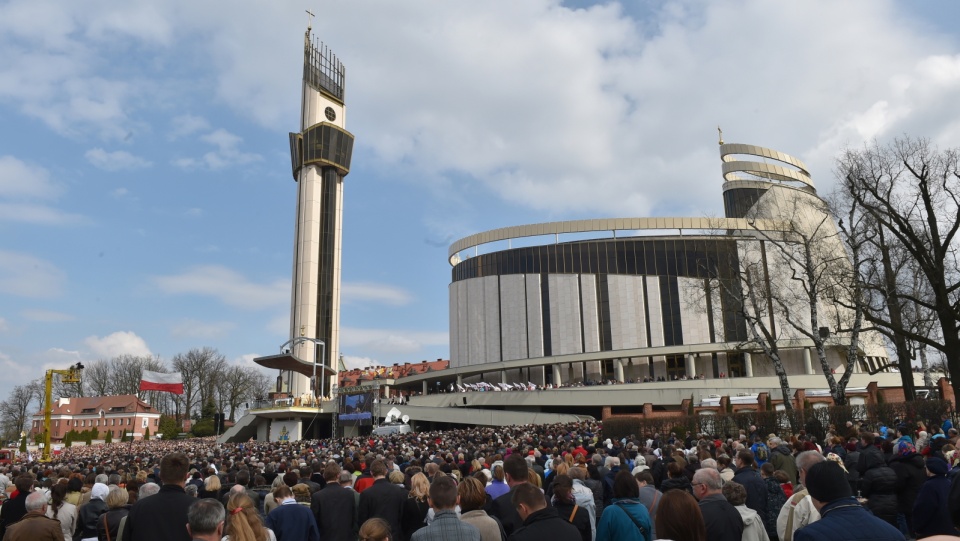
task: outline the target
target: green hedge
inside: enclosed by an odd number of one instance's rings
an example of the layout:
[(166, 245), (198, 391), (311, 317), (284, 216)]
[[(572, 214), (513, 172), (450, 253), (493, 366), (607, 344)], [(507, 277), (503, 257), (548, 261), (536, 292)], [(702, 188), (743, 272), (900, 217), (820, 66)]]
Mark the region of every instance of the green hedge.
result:
[(952, 405), (949, 401), (933, 400), (918, 400), (904, 403), (882, 403), (870, 406), (833, 406), (825, 408), (784, 411), (751, 412), (711, 415), (686, 415), (670, 418), (644, 419), (627, 416), (613, 416), (603, 420), (603, 432), (605, 437), (620, 438), (657, 433), (664, 436), (674, 432), (681, 437), (687, 432), (724, 436), (733, 436), (752, 425), (757, 425), (759, 434), (775, 433), (783, 437), (797, 434), (802, 429), (822, 440), (829, 426), (843, 427), (847, 421), (861, 421), (868, 427), (874, 428), (882, 424), (890, 426), (897, 422), (905, 422), (913, 428), (919, 422), (924, 422), (927, 426), (940, 425), (942, 413), (953, 414)]

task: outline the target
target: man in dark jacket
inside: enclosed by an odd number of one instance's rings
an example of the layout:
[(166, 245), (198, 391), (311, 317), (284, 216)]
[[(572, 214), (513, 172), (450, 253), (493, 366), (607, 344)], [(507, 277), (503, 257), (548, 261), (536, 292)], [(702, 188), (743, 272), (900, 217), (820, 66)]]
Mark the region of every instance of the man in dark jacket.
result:
[(906, 441), (899, 441), (889, 465), (897, 476), (898, 520), (901, 516), (904, 522), (901, 526), (901, 531), (914, 532), (913, 519), (914, 502), (921, 487), (927, 479), (927, 474), (922, 456), (917, 453), (913, 444)]
[(354, 491), (340, 486), (338, 482), (341, 469), (336, 463), (332, 462), (323, 469), (323, 475), (326, 482), (325, 487), (311, 496), (311, 509), (314, 514), (322, 538), (328, 541), (349, 541), (356, 538), (357, 526), (357, 512)]
[(29, 475), (21, 475), (15, 479), (14, 483), (17, 489), (17, 496), (4, 502), (0, 510), (0, 539), (2, 539), (7, 527), (19, 521), (27, 513), (26, 508), (26, 499), (33, 489), (34, 481), (33, 477)]
[(748, 450), (743, 450), (737, 453), (736, 460), (737, 468), (733, 477), (733, 481), (743, 485), (747, 492), (746, 507), (755, 510), (767, 525), (767, 488), (762, 478), (755, 468), (753, 453)]
[(872, 515), (851, 496), (850, 487), (842, 469), (836, 462), (824, 461), (811, 466), (805, 476), (806, 485), (815, 506), (822, 518), (795, 532), (794, 541), (904, 541), (904, 536), (892, 525)]
[(897, 488), (897, 475), (885, 462), (881, 450), (872, 444), (873, 434), (863, 433), (861, 440), (862, 448), (860, 457), (858, 461), (858, 469), (861, 473), (860, 488), (860, 495), (867, 499), (867, 508), (876, 516), (884, 520), (895, 527), (898, 526), (896, 515), (898, 507)]
[(294, 497), (290, 488), (285, 485), (281, 485), (274, 490), (273, 495), (278, 504), (267, 516), (265, 526), (273, 531), (278, 541), (319, 541), (320, 537), (317, 525), (313, 515), (307, 507), (299, 504)]
[[(499, 519), (507, 534), (511, 534), (523, 524), (524, 520), (520, 515), (513, 502), (513, 497), (518, 487), (528, 484), (528, 469), (525, 460), (518, 455), (512, 454), (504, 460), (503, 469), (510, 491), (489, 502), (485, 507), (487, 514)], [(541, 492), (541, 497), (544, 501), (546, 506), (550, 507), (547, 503), (546, 497)]]
[(785, 472), (791, 484), (796, 485), (798, 481), (798, 471), (795, 460), (787, 445), (783, 445), (782, 440), (778, 437), (768, 439), (768, 446), (770, 450), (770, 455), (769, 462), (777, 469)]
[(926, 461), (926, 472), (929, 477), (920, 490), (913, 507), (913, 517), (916, 535), (917, 539), (937, 535), (956, 536), (956, 531), (953, 526), (948, 509), (948, 501), (950, 490), (950, 482), (947, 478), (949, 467), (946, 462), (938, 457), (929, 457)]
[(162, 485), (158, 493), (150, 497), (139, 500), (132, 506), (125, 523), (123, 539), (131, 541), (190, 541), (191, 537), (186, 528), (188, 509), (197, 500), (186, 493), (184, 489), (189, 473), (189, 459), (183, 453), (175, 452), (161, 458), (159, 475)]
[(510, 541), (581, 541), (581, 535), (577, 528), (559, 516), (555, 508), (547, 506), (545, 498), (540, 489), (529, 483), (524, 482), (511, 488), (511, 505), (515, 507), (522, 520), (522, 524), (510, 537)]
[(358, 523), (362, 525), (367, 519), (376, 517), (384, 520), (390, 525), (392, 534), (390, 539), (403, 539), (400, 519), (407, 495), (406, 491), (402, 488), (389, 482), (385, 477), (387, 473), (384, 460), (378, 459), (372, 462), (370, 466), (370, 472), (374, 480), (371, 486), (360, 493), (358, 516)]
[(722, 493), (722, 480), (717, 470), (713, 468), (702, 468), (695, 473), (693, 484), (694, 495), (699, 501), (699, 505), (706, 527), (707, 541), (740, 541), (744, 527), (742, 517), (735, 507), (728, 502)]

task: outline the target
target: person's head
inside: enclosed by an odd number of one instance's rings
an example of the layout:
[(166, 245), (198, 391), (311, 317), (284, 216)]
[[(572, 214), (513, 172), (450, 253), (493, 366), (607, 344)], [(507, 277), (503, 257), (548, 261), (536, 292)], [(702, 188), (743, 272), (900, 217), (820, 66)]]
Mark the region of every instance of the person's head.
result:
[(540, 489), (533, 485), (528, 483), (523, 483), (516, 486), (511, 501), (521, 518), (525, 520), (529, 515), (546, 507), (546, 502), (543, 494)]
[(458, 491), (456, 483), (450, 476), (440, 476), (431, 483), (429, 490), (429, 502), (432, 508), (438, 511), (452, 509), (456, 507), (458, 499)]
[(107, 485), (100, 483), (95, 483), (90, 492), (90, 499), (98, 499), (104, 501), (109, 493), (109, 488)]
[(655, 518), (655, 526), (658, 539), (670, 539), (676, 541), (706, 541), (706, 526), (701, 512), (696, 500), (688, 492), (681, 490), (669, 490), (660, 499)]
[(718, 470), (706, 468), (700, 468), (694, 474), (692, 484), (693, 494), (699, 501), (708, 496), (721, 493), (723, 482)]
[(139, 488), (138, 495), (138, 500), (141, 500), (145, 498), (156, 494), (159, 492), (160, 486), (155, 483), (145, 483)]
[(210, 492), (219, 491), (222, 487), (219, 476), (215, 475), (209, 475), (204, 481), (204, 486), (205, 490)]
[(637, 482), (640, 487), (646, 486), (648, 485), (653, 486), (655, 482), (652, 473), (648, 470), (644, 470), (634, 475)]
[(520, 483), (524, 483), (528, 481), (528, 464), (522, 457), (517, 454), (512, 454), (504, 460), (503, 467), (506, 479), (511, 486)]
[(737, 464), (739, 468), (749, 468), (754, 466), (755, 460), (753, 452), (748, 449), (745, 449), (738, 452), (736, 456)]
[(397, 484), (404, 484), (405, 477), (403, 473), (399, 471), (391, 471), (387, 477), (390, 483)]
[(712, 458), (706, 458), (700, 461), (700, 467), (703, 468), (717, 469), (717, 461)]
[(233, 540), (265, 541), (266, 536), (263, 530), (261, 520), (253, 501), (243, 490), (242, 492), (231, 494), (227, 504), (226, 509), (230, 516), (225, 533)]
[(637, 498), (639, 495), (639, 487), (633, 475), (628, 470), (620, 470), (614, 478), (613, 489), (613, 497), (618, 498)]
[(874, 445), (875, 439), (875, 435), (871, 432), (864, 431), (860, 433), (860, 439), (862, 447), (866, 447)]
[(931, 456), (926, 459), (925, 464), (928, 477), (941, 476), (946, 476), (951, 468), (945, 460), (935, 456)]
[(827, 460), (820, 452), (811, 450), (812, 451), (804, 451), (797, 455), (796, 461), (799, 477), (800, 484), (806, 486), (806, 482), (805, 479), (807, 471), (814, 465)]
[(825, 505), (837, 500), (850, 497), (852, 493), (850, 485), (842, 468), (836, 463), (832, 461), (821, 461), (810, 466), (807, 471), (804, 484), (813, 500), (814, 505), (818, 511)]
[(275, 502), (281, 502), (286, 499), (293, 498), (293, 493), (290, 487), (284, 484), (279, 486), (272, 492)]
[(309, 486), (303, 483), (299, 483), (290, 488), (297, 502), (302, 503), (311, 503), (311, 494)]
[(323, 470), (323, 477), (326, 483), (337, 483), (338, 481), (341, 470), (340, 466), (336, 463), (331, 461), (332, 462), (327, 463)]
[(527, 478), (528, 482), (538, 487), (538, 488), (542, 488), (542, 480), (540, 476), (536, 471), (531, 468), (528, 468), (528, 473)]
[(467, 512), (484, 508), (486, 501), (486, 497), (485, 488), (479, 480), (473, 477), (467, 477), (458, 485), (457, 490), (461, 512)]
[(355, 478), (351, 472), (346, 470), (340, 472), (339, 482), (342, 487), (353, 487), (354, 482)]
[(36, 513), (41, 514), (46, 512), (47, 502), (47, 495), (41, 491), (36, 492), (32, 492), (27, 496), (25, 504), (27, 513)]
[(377, 459), (372, 462), (369, 469), (371, 476), (375, 479), (385, 478), (387, 471), (386, 466), (383, 460)]
[(426, 475), (421, 472), (419, 472), (411, 477), (410, 484), (411, 487), (409, 495), (410, 498), (415, 498), (423, 502), (429, 495), (429, 491), (430, 483)]
[(558, 500), (572, 503), (574, 501), (572, 479), (571, 477), (565, 474), (556, 474), (552, 484), (553, 494)]
[(389, 541), (391, 532), (390, 525), (384, 520), (380, 518), (370, 518), (363, 523), (359, 530), (358, 535), (359, 541)]
[(83, 481), (78, 477), (71, 477), (67, 483), (67, 493), (74, 492), (80, 492), (83, 487)]
[(770, 449), (774, 449), (778, 447), (782, 442), (782, 440), (778, 437), (772, 437), (767, 440), (767, 445)]
[(771, 462), (766, 462), (761, 466), (760, 471), (761, 475), (765, 478), (772, 476), (776, 470), (775, 466)]
[(685, 475), (683, 472), (683, 468), (676, 462), (670, 462), (667, 466), (667, 473), (669, 478), (679, 478)]
[(582, 481), (586, 480), (587, 476), (587, 471), (584, 467), (580, 466), (574, 466), (569, 469), (568, 474), (573, 480), (578, 480)]
[(741, 484), (731, 481), (729, 481), (723, 484), (722, 491), (723, 495), (731, 505), (737, 506), (745, 504), (747, 496), (745, 487)]
[(505, 477), (502, 465), (498, 464), (491, 469), (492, 476), (495, 480), (503, 482)]
[(17, 477), (14, 482), (18, 492), (22, 493), (26, 493), (32, 491), (34, 484), (34, 479), (31, 475), (25, 474)]
[(163, 484), (168, 484), (184, 486), (189, 474), (190, 462), (188, 458), (185, 454), (179, 452), (176, 452), (165, 455), (160, 462), (160, 479)]
[(113, 509), (123, 507), (129, 503), (129, 494), (126, 489), (120, 487), (115, 485), (111, 485), (108, 492), (107, 496), (104, 501), (109, 509)]
[[(187, 484), (184, 488), (186, 494), (194, 498), (198, 497), (198, 493), (199, 491), (197, 485), (193, 484)], [(131, 495), (131, 500), (135, 494), (130, 489), (129, 491)]]
[(222, 504), (217, 500), (210, 498), (204, 498), (196, 501), (189, 507), (187, 517), (187, 529), (189, 533), (194, 539), (198, 538), (209, 539), (221, 539), (223, 535), (223, 529), (225, 518), (225, 510)]

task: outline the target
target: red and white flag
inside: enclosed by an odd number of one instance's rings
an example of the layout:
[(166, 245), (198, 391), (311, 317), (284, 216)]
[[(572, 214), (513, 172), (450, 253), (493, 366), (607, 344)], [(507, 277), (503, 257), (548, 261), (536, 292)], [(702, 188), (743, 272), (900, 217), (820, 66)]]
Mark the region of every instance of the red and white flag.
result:
[(139, 390), (142, 391), (157, 391), (170, 392), (176, 394), (183, 394), (184, 391), (181, 374), (179, 373), (165, 373), (146, 371), (143, 370)]

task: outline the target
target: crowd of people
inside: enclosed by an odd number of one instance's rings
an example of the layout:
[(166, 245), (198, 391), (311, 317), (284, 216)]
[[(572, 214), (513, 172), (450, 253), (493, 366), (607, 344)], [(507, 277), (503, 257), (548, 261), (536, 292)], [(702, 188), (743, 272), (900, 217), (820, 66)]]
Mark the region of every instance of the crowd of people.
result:
[(803, 432), (786, 439), (751, 425), (737, 434), (641, 434), (617, 439), (603, 436), (599, 422), (540, 426), (484, 427), (327, 440), (218, 444), (213, 438), (172, 441), (144, 441), (65, 449), (52, 463), (20, 462), (4, 467), (0, 476), (0, 540), (138, 541), (204, 539), (242, 541), (430, 541), (439, 540), (502, 541), (763, 541), (902, 540), (956, 534), (960, 513), (960, 459), (956, 431), (947, 419), (941, 427), (894, 423), (895, 429), (872, 430), (858, 426), (830, 427), (822, 441)]

